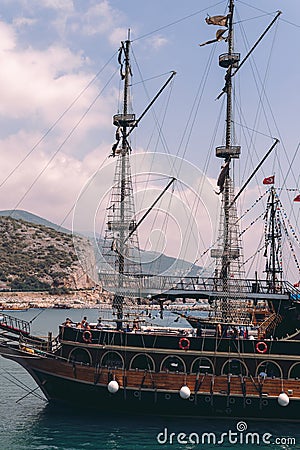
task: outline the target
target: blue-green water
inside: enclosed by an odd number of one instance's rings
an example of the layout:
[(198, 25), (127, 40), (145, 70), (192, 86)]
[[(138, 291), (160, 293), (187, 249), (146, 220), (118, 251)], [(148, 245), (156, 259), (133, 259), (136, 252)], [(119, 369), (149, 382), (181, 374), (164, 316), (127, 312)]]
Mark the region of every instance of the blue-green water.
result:
[[(49, 405), (38, 397), (30, 395), (20, 400), (27, 392), (20, 387), (21, 382), (31, 389), (35, 389), (35, 383), (19, 365), (0, 357), (0, 450), (75, 450), (79, 449), (94, 450), (127, 450), (186, 449), (190, 450), (227, 448), (228, 449), (300, 449), (300, 424), (251, 421), (245, 421), (246, 430), (237, 432), (237, 423), (243, 419), (218, 420), (214, 419), (178, 419), (162, 417), (138, 417), (133, 414), (129, 416), (97, 414), (90, 412), (84, 404), (78, 404), (77, 408), (55, 408)], [(45, 335), (49, 329), (55, 334), (58, 326), (68, 315), (75, 321), (87, 314), (90, 321), (96, 320), (99, 314), (98, 310), (46, 310), (33, 321), (33, 331)], [(39, 313), (38, 309), (15, 313), (16, 316), (29, 320)]]

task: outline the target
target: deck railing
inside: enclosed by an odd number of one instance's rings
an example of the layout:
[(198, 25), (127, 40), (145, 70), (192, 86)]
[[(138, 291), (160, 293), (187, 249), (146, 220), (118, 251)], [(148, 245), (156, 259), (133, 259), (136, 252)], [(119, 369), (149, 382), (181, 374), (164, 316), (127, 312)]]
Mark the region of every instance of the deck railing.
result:
[(0, 312), (0, 328), (11, 332), (16, 334), (20, 334), (21, 333), (26, 335), (30, 334), (30, 326), (29, 322), (23, 320)]
[[(124, 294), (132, 292), (151, 295), (174, 293), (181, 291), (195, 294), (200, 292), (207, 293), (220, 293), (224, 291), (222, 279), (214, 277), (188, 276), (180, 278), (179, 276), (148, 275), (144, 274), (137, 276), (126, 276), (126, 275), (99, 273), (100, 280), (104, 287), (113, 291), (124, 291)], [(287, 295), (292, 299), (300, 301), (300, 290), (295, 288), (292, 284), (287, 281), (276, 281), (275, 287), (269, 280), (253, 279), (236, 279), (232, 278), (227, 280), (227, 285), (230, 291), (245, 295), (250, 294), (279, 294)]]

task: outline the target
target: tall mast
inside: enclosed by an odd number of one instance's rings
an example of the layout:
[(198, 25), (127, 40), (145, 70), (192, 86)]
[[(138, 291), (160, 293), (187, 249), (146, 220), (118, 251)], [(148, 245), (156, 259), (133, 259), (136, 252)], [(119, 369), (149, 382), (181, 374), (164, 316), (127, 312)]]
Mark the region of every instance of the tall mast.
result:
[[(128, 154), (129, 149), (128, 148), (126, 134), (127, 136), (127, 126), (128, 124), (126, 120), (123, 120), (121, 127), (122, 131), (121, 172), (121, 178), (120, 201), (120, 219), (122, 223), (124, 223), (125, 215), (124, 216), (125, 196), (126, 172), (125, 156)], [(130, 71), (131, 71), (130, 66), (129, 54), (130, 44), (130, 30), (128, 30), (128, 37), (125, 42), (124, 51), (125, 68), (124, 81), (124, 88), (123, 109), (123, 113), (124, 119), (127, 115), (128, 109), (128, 95)], [(124, 237), (125, 239), (124, 230), (123, 226), (120, 230), (120, 240), (119, 263), (119, 273), (120, 275), (124, 274)], [(122, 279), (122, 276), (119, 277)]]
[(129, 113), (130, 83), (131, 76), (130, 55), (130, 31), (128, 31), (128, 36), (126, 41), (121, 43), (118, 59), (120, 66), (121, 79), (124, 81), (122, 112), (113, 116), (113, 124), (117, 127), (116, 134), (116, 142), (112, 147), (112, 154), (109, 155), (117, 158), (113, 185), (110, 198), (110, 203), (107, 209), (107, 230), (106, 228), (103, 249), (103, 255), (108, 266), (108, 270), (112, 277), (110, 283), (115, 291), (113, 303), (113, 307), (116, 311), (117, 317), (117, 328), (122, 329), (123, 312), (123, 308), (125, 297), (128, 293), (125, 288), (126, 283), (125, 278), (129, 276), (133, 276), (141, 273), (141, 268), (138, 238), (136, 229), (134, 200), (129, 156), (131, 151), (130, 145), (128, 141), (129, 130), (136, 126), (137, 122), (135, 118), (135, 114)]
[(279, 201), (277, 197), (275, 188), (272, 185), (267, 203), (267, 210), (265, 218), (266, 222), (265, 250), (266, 262), (266, 269), (268, 286), (270, 292), (275, 293), (281, 288), (282, 277), (281, 254), (281, 225), (277, 213)]
[[(229, 64), (226, 75), (225, 80), (226, 78), (226, 94), (227, 98), (226, 117), (226, 148), (230, 149), (231, 145), (231, 130), (232, 124), (231, 126), (232, 114), (232, 74), (233, 64)], [(233, 0), (231, 0), (229, 8), (229, 16), (228, 23), (229, 21), (228, 44), (228, 61), (230, 61), (233, 53), (233, 17), (234, 5)], [(225, 157), (225, 162), (230, 161), (231, 156), (230, 153)]]
[(222, 204), (219, 231), (218, 248), (212, 250), (211, 255), (216, 261), (215, 277), (220, 280), (222, 291), (227, 294), (224, 298), (220, 299), (221, 319), (223, 321), (237, 319), (235, 310), (241, 308), (233, 305), (231, 300), (235, 297), (235, 293), (241, 288), (238, 281), (244, 278), (242, 248), (239, 230), (236, 205), (233, 201), (234, 197), (234, 182), (232, 173), (232, 159), (237, 159), (240, 155), (240, 146), (233, 145), (232, 120), (232, 103), (233, 89), (232, 80), (234, 71), (238, 66), (240, 58), (240, 54), (234, 52), (234, 32), (233, 27), (234, 5), (234, 0), (230, 0), (229, 11), (227, 18), (228, 35), (226, 39), (228, 46), (227, 53), (219, 55), (219, 65), (226, 69), (225, 80), (225, 85), (223, 91), (226, 95), (226, 128), (225, 145), (216, 148), (216, 156), (223, 159), (221, 171), (218, 181), (218, 185), (222, 196)]

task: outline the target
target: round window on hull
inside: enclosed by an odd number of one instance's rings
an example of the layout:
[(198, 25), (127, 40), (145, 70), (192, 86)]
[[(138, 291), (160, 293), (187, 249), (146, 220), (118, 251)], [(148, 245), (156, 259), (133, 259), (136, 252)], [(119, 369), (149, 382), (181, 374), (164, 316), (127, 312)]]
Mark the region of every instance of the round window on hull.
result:
[(135, 370), (140, 370), (155, 371), (155, 365), (153, 360), (149, 355), (145, 354), (138, 354), (133, 357), (130, 364), (130, 369)]
[(282, 372), (280, 366), (276, 363), (272, 361), (264, 361), (258, 365), (256, 372), (256, 376), (260, 376), (264, 378), (281, 378), (282, 376)]
[(213, 374), (214, 372), (214, 368), (212, 362), (207, 358), (198, 358), (193, 361), (191, 368), (191, 373), (195, 374), (199, 373), (200, 374)]
[(247, 375), (247, 369), (244, 363), (241, 361), (237, 359), (231, 359), (233, 360), (228, 360), (223, 366), (222, 370), (222, 374), (225, 375), (231, 374), (232, 375), (240, 375), (244, 376)]
[(183, 360), (181, 358), (174, 356), (170, 356), (166, 358), (165, 358), (161, 365), (161, 371), (176, 372), (186, 372), (185, 364)]
[(85, 364), (89, 364), (90, 366), (92, 361), (90, 353), (85, 349), (80, 348), (76, 348), (71, 351), (69, 355), (69, 359), (71, 362), (75, 362)]
[(119, 369), (124, 367), (124, 364), (123, 359), (119, 353), (115, 352), (106, 352), (102, 357), (101, 362), (101, 366), (106, 367), (110, 369)]
[(300, 379), (300, 363), (295, 363), (291, 368), (289, 372), (289, 378), (298, 379)]

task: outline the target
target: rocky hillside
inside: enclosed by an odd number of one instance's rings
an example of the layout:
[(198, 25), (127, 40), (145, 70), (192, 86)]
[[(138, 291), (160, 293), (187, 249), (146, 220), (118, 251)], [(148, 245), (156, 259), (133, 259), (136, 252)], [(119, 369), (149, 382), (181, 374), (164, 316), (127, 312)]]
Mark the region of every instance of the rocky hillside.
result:
[[(32, 290), (48, 290), (54, 293), (64, 292), (71, 288), (87, 288), (93, 286), (93, 282), (79, 263), (73, 245), (72, 235), (56, 231), (52, 228), (39, 224), (30, 223), (23, 220), (16, 220), (9, 217), (0, 217), (0, 289), (7, 289), (31, 291)], [(85, 261), (89, 260), (89, 264), (93, 266), (93, 251), (88, 240), (77, 236), (77, 245), (82, 245), (82, 251), (85, 255)]]

